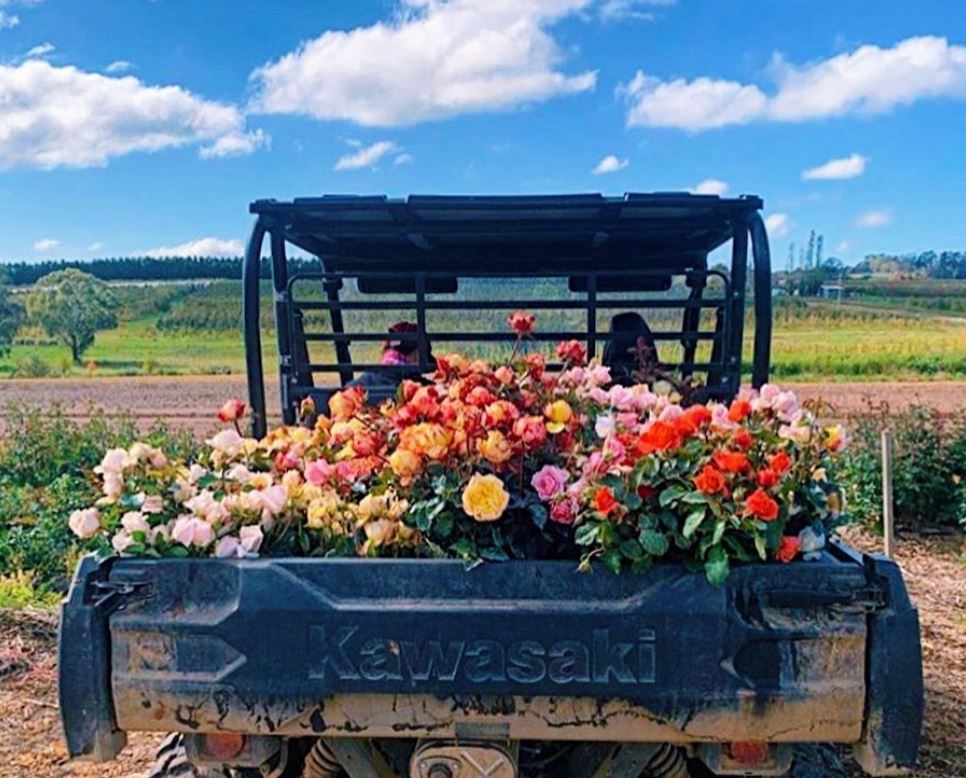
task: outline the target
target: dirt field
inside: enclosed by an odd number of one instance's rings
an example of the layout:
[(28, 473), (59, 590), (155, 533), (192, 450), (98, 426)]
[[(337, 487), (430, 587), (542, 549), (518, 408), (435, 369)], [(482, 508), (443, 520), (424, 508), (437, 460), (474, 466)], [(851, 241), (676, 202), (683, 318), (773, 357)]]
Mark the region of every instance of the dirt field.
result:
[[(213, 428), (215, 411), (227, 397), (247, 397), (246, 381), (240, 376), (211, 376), (207, 377), (107, 377), (88, 379), (41, 379), (0, 381), (0, 408), (12, 402), (23, 403), (44, 407), (57, 402), (72, 415), (83, 417), (89, 416), (93, 405), (106, 408), (109, 413), (131, 414), (148, 422), (160, 417), (177, 426), (205, 432)], [(945, 413), (961, 410), (966, 404), (966, 381), (936, 382), (803, 383), (790, 385), (805, 399), (822, 399), (831, 405), (835, 416), (845, 416), (864, 407), (870, 399), (875, 402), (886, 401), (896, 408), (919, 402), (930, 405)], [(270, 414), (278, 414), (278, 391), (276, 382), (270, 382), (266, 388)]]
[[(55, 651), (56, 621), (52, 613), (0, 611), (0, 739), (0, 777), (5, 778), (140, 778), (149, 765), (159, 736), (135, 733), (119, 759), (106, 765), (67, 763), (56, 705)], [(900, 540), (897, 557), (920, 610), (927, 694), (925, 727), (920, 778), (953, 778), (966, 776), (966, 566), (959, 559), (964, 550), (961, 539), (905, 538)], [(830, 751), (822, 760), (826, 765), (809, 776), (829, 778), (862, 774), (850, 764), (843, 773), (839, 759)], [(849, 542), (869, 550), (877, 550), (881, 541), (857, 529), (847, 533)]]

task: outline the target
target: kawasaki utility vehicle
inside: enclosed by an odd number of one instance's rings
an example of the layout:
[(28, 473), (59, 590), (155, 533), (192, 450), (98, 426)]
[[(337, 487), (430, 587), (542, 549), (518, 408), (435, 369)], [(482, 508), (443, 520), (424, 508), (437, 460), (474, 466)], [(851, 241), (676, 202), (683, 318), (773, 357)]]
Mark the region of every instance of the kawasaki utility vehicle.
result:
[[(62, 612), (59, 696), (70, 755), (109, 761), (124, 747), (128, 731), (175, 732), (162, 749), (156, 775), (199, 775), (414, 778), (783, 775), (808, 743), (848, 744), (868, 775), (904, 774), (915, 764), (922, 716), (922, 684), (918, 618), (895, 563), (833, 542), (815, 562), (740, 565), (718, 588), (678, 564), (659, 565), (643, 575), (580, 574), (573, 562), (522, 561), (466, 567), (461, 561), (293, 558), (82, 561)], [(244, 262), (244, 327), (254, 435), (265, 433), (267, 418), (262, 357), (261, 256), (268, 237), (283, 420), (294, 424), (305, 397), (322, 409), (332, 389), (366, 375), (372, 400), (393, 392), (392, 370), (374, 356), (393, 321), (414, 323), (397, 337), (415, 345), (414, 373), (432, 371), (432, 352), (457, 349), (488, 355), (508, 346), (504, 319), (517, 308), (539, 315), (538, 339), (578, 338), (597, 356), (618, 333), (615, 316), (632, 311), (646, 318), (664, 370), (709, 398), (732, 398), (742, 377), (746, 289), (754, 290), (752, 382), (767, 381), (771, 327), (771, 269), (760, 199), (670, 194), (515, 197), (327, 197), (253, 203), (256, 219)]]

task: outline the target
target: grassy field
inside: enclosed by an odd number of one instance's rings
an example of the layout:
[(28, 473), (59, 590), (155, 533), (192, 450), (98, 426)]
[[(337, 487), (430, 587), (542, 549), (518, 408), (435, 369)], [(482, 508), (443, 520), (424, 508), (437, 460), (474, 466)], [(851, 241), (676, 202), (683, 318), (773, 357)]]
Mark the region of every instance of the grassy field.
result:
[[(938, 299), (932, 287), (927, 295), (891, 297), (897, 306), (887, 308), (859, 300), (837, 303), (785, 300), (776, 303), (772, 371), (776, 378), (798, 380), (888, 380), (961, 378), (966, 376), (966, 322), (946, 310), (908, 305), (911, 300)], [(67, 348), (53, 342), (40, 331), (25, 330), (9, 355), (0, 359), (0, 376), (36, 377), (45, 376), (169, 374), (223, 374), (244, 372), (243, 344), (238, 326), (240, 302), (239, 285), (234, 282), (219, 282), (195, 287), (118, 289), (122, 304), (119, 328), (98, 333), (93, 347), (85, 355), (86, 366), (71, 365)], [(491, 312), (489, 322), (483, 312), (444, 313), (429, 321), (430, 331), (476, 327), (489, 330), (501, 327), (502, 312)], [(275, 341), (268, 305), (264, 305), (263, 353), (270, 371), (275, 358)], [(583, 314), (554, 312), (540, 317), (544, 330), (580, 325), (569, 318)], [(349, 322), (347, 326), (378, 331), (401, 314), (386, 311), (379, 321)], [(359, 346), (352, 349), (356, 360), (372, 359), (377, 345)], [(750, 359), (752, 325), (748, 317), (746, 359)], [(669, 363), (679, 358), (671, 346), (661, 353)], [(656, 330), (676, 326), (649, 317)], [(457, 345), (437, 343), (437, 351), (449, 350)], [(313, 359), (329, 361), (325, 355), (313, 350)]]

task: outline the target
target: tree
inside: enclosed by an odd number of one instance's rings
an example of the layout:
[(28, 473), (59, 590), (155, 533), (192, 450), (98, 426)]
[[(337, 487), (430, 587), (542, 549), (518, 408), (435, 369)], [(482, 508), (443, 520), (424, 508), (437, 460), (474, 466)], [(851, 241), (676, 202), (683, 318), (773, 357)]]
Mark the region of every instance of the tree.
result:
[(74, 364), (80, 364), (83, 352), (92, 345), (97, 331), (116, 327), (118, 303), (107, 284), (77, 269), (69, 268), (48, 274), (39, 280), (27, 299), (28, 317), (70, 348)]
[(0, 274), (0, 357), (8, 353), (14, 337), (22, 322), (23, 310), (19, 303), (13, 298), (5, 284), (6, 278)]

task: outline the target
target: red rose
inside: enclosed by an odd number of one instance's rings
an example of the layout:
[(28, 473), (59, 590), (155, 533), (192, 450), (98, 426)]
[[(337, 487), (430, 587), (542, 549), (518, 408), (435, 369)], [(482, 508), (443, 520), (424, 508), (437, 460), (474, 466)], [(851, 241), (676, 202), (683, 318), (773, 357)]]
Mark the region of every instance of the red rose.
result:
[(783, 475), (791, 469), (793, 463), (788, 454), (784, 451), (781, 451), (771, 457), (769, 461), (770, 468), (780, 475)]
[(762, 489), (758, 489), (745, 499), (745, 507), (746, 513), (767, 522), (774, 520), (778, 517), (779, 509), (778, 503)]
[(715, 494), (721, 492), (725, 486), (725, 479), (721, 472), (710, 465), (706, 465), (698, 475), (693, 478), (694, 483), (698, 490), (706, 494)]
[(617, 508), (619, 504), (609, 486), (602, 486), (596, 493), (594, 499), (594, 505), (597, 512), (606, 517), (612, 511)]
[(507, 322), (511, 329), (519, 336), (529, 335), (533, 332), (535, 325), (535, 317), (531, 314), (521, 311), (516, 311), (507, 318)]
[(638, 486), (637, 491), (638, 496), (643, 500), (647, 500), (654, 496), (657, 492), (656, 488), (651, 485), (643, 485)]
[(746, 428), (739, 428), (732, 436), (732, 441), (734, 445), (741, 449), (748, 450), (753, 444), (753, 436)]
[(759, 471), (756, 476), (756, 481), (759, 486), (765, 489), (773, 488), (779, 483), (780, 477), (775, 471), (769, 468), (766, 468)]
[(746, 471), (749, 467), (749, 463), (747, 457), (743, 452), (723, 451), (718, 451), (713, 458), (714, 464), (721, 470), (727, 473), (740, 473)]
[(217, 418), (224, 423), (235, 422), (243, 417), (246, 409), (246, 404), (238, 398), (233, 398), (228, 400), (222, 405), (217, 414)]
[(565, 362), (576, 365), (585, 365), (587, 358), (587, 352), (585, 346), (577, 340), (570, 340), (568, 341), (561, 341), (556, 348), (556, 354)]
[(776, 558), (781, 561), (787, 563), (793, 560), (799, 553), (801, 546), (801, 540), (796, 536), (782, 536), (780, 540), (780, 544), (776, 554)]

